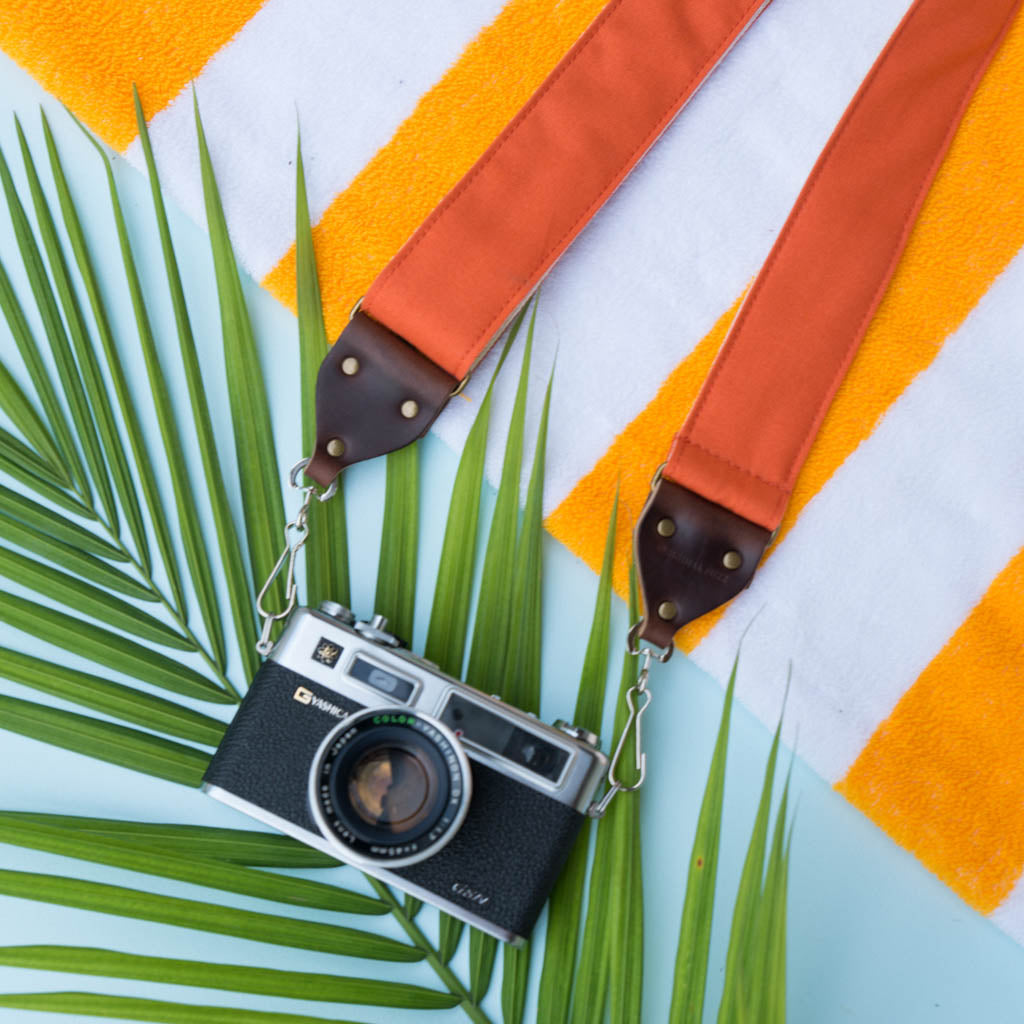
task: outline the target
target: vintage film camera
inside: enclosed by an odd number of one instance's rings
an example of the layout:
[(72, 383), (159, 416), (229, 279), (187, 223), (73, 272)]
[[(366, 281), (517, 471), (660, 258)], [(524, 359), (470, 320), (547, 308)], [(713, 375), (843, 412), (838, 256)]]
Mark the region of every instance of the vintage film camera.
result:
[(257, 674), (205, 775), (204, 788), (211, 796), (508, 942), (527, 938), (571, 850), (608, 763), (592, 733), (559, 721), (553, 726), (442, 673), (437, 666), (404, 650), (379, 616), (362, 623), (345, 607), (326, 601), (318, 610), (298, 609), (291, 617), (284, 633)]

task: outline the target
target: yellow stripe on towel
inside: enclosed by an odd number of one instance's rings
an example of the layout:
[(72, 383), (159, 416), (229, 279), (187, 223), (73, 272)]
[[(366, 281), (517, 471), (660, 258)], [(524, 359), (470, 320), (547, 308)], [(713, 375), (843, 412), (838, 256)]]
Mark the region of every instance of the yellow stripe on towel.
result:
[[(440, 81), (422, 97), (413, 112), (346, 189), (335, 198), (314, 231), (328, 335), (333, 339), (343, 326), (353, 305), (409, 236), (494, 139), (604, 6), (605, 0), (512, 0), (489, 26), (482, 31)], [(295, 254), (294, 245), (261, 283), (289, 308), (295, 309)]]
[(0, 48), (24, 67), (50, 92), (63, 101), (75, 114), (114, 147), (123, 151), (137, 134), (130, 90), (133, 82), (137, 85), (148, 117), (163, 109), (201, 70), (208, 60), (244, 26), (265, 0), (121, 0), (16, 0), (0, 0)]
[(984, 913), (992, 912), (1010, 892), (1024, 869), (1024, 759), (1021, 755), (1021, 723), (1024, 719), (1024, 618), (1021, 614), (1021, 599), (1024, 594), (1024, 548), (999, 575), (974, 610), (873, 735), (837, 788), (968, 902)]
[[(916, 375), (929, 365), (948, 335), (956, 329), (1024, 243), (1024, 206), (1019, 191), (1024, 175), (1024, 16), (1020, 16), (979, 88), (930, 193), (892, 283), (826, 419), (801, 474), (777, 541), (783, 539), (803, 508), (875, 426)], [(598, 463), (546, 520), (550, 532), (597, 571), (604, 543), (597, 509), (610, 507), (619, 480), (622, 509), (634, 514), (645, 502), (652, 469), (667, 456), (669, 439), (687, 414), (734, 313), (735, 305), (671, 375), (657, 396), (620, 435)], [(706, 616), (683, 632), (681, 646), (691, 651), (722, 616), (720, 611)], [(618, 592), (623, 595), (630, 552), (626, 529), (619, 538), (615, 579)]]

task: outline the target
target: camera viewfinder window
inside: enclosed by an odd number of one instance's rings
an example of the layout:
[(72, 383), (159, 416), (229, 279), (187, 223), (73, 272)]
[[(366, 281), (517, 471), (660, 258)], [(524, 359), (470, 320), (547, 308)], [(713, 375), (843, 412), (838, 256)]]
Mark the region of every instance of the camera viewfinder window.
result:
[(552, 782), (558, 782), (569, 756), (567, 751), (515, 725), (507, 719), (495, 714), (457, 694), (451, 694), (440, 718), (443, 722), (466, 739), (511, 761)]
[(415, 688), (413, 683), (394, 674), (364, 659), (358, 657), (354, 660), (349, 672), (351, 676), (382, 692), (387, 694), (397, 701), (407, 702), (413, 694)]

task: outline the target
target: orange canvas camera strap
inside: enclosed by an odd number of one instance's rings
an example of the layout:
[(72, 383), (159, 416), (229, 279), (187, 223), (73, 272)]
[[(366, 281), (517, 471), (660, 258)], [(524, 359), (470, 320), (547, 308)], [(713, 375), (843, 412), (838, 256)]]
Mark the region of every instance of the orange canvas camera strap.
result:
[[(636, 551), (646, 614), (632, 636), (669, 650), (677, 629), (736, 595), (749, 581), (782, 516), (805, 456), (898, 262), (916, 216), (976, 86), (1023, 0), (916, 0), (850, 104), (823, 152), (745, 302), (693, 408), (676, 437), (636, 529)], [(612, 0), (518, 115), (380, 274), (322, 366), (317, 385), (318, 444), (305, 472), (326, 487), (345, 466), (404, 446), (423, 434), (539, 281), (765, 6), (764, 0)]]

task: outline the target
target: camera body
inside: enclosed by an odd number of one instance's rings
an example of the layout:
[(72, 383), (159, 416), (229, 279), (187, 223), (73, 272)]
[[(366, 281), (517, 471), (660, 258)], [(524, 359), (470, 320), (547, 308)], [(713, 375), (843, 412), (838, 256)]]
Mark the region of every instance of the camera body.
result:
[(552, 727), (439, 671), (438, 667), (408, 652), (387, 630), (383, 617), (360, 623), (346, 608), (326, 601), (318, 610), (298, 609), (254, 680), (208, 768), (202, 787), (209, 795), (507, 942), (519, 942), (528, 936), (570, 852), (608, 763), (592, 734), (559, 721)]

